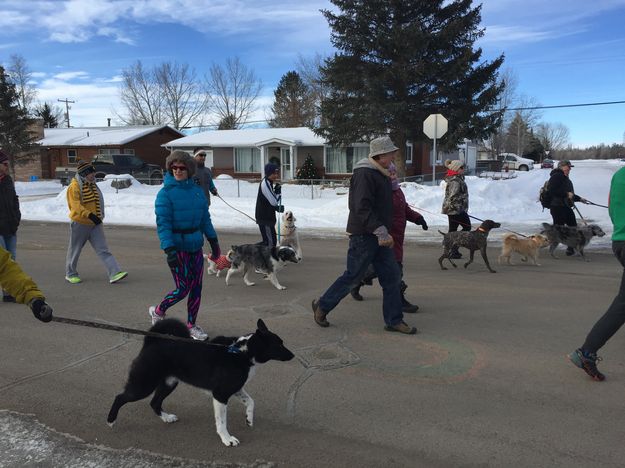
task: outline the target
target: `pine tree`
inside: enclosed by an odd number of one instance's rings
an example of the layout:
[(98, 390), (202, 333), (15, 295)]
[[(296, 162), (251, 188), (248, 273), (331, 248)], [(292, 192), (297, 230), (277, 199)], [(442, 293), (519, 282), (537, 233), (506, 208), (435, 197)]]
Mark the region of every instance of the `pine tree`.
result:
[[(450, 147), (463, 138), (484, 138), (498, 125), (502, 112), (489, 112), (504, 87), (496, 82), (498, 70), (503, 62), (503, 55), (492, 61), (483, 60), (481, 48), (474, 48), (475, 43), (485, 32), (480, 28), (481, 6), (472, 9), (472, 0), (331, 0), (337, 9), (322, 11), (332, 30), (332, 43), (338, 51), (321, 69), (322, 80), (330, 89), (329, 96), (321, 102), (322, 124), (316, 131), (332, 144), (343, 145), (388, 133), (402, 152), (408, 139), (414, 142), (428, 140), (422, 132), (423, 121), (431, 113), (441, 113), (449, 120), (449, 129), (441, 143)], [(400, 175), (404, 173), (404, 157), (396, 161)]]
[(39, 118), (43, 120), (43, 124), (44, 128), (58, 128), (58, 120), (57, 115), (50, 105), (46, 102), (42, 105), (35, 108), (35, 113)]
[(303, 164), (296, 174), (296, 178), (302, 180), (302, 181), (318, 179), (318, 174), (312, 157), (309, 153)]
[(19, 104), (19, 96), (14, 85), (10, 80), (4, 68), (0, 65), (0, 146), (9, 156), (11, 163), (18, 163), (25, 159), (30, 158), (31, 154), (29, 153), (36, 145), (34, 144), (35, 136), (28, 128), (34, 122), (28, 117), (27, 110), (22, 108)]
[(235, 116), (231, 114), (226, 115), (228, 116), (223, 117), (220, 121), (218, 125), (218, 130), (233, 130), (237, 129), (237, 124)]
[(298, 73), (294, 71), (288, 71), (281, 79), (274, 93), (274, 103), (271, 108), (272, 116), (269, 122), (270, 127), (308, 127), (313, 125), (315, 118), (315, 110), (314, 97), (311, 91), (303, 81)]

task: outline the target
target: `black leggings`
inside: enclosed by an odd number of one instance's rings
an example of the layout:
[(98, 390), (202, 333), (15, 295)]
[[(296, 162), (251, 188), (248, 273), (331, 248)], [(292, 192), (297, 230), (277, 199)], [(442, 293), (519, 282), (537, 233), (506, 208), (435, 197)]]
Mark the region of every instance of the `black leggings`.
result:
[(463, 213), (452, 215), (448, 215), (449, 228), (448, 232), (452, 232), (457, 231), (460, 225), (462, 231), (471, 231), (471, 223), (468, 213)]
[(625, 322), (625, 241), (613, 241), (612, 248), (615, 256), (624, 268), (619, 290), (611, 305), (605, 313), (595, 324), (589, 333), (582, 347), (583, 350), (595, 353), (616, 333)]
[(274, 225), (258, 224), (262, 238), (261, 244), (271, 247), (275, 247), (277, 244), (277, 234)]

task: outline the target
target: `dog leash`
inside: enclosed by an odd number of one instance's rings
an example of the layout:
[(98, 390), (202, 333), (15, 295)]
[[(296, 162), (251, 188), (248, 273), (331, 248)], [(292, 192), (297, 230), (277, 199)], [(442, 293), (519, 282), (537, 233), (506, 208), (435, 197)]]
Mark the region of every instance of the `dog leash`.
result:
[[(513, 233), (520, 236), (528, 238), (530, 236), (528, 236), (504, 227), (503, 230)], [(481, 219), (471, 215), (467, 215), (471, 218), (477, 220), (481, 222), (483, 222), (485, 221)]]
[(587, 204), (593, 205), (596, 206), (605, 208), (609, 208), (609, 206), (599, 204), (592, 202), (588, 200), (586, 200)]
[(573, 207), (578, 214), (580, 218), (585, 225), (588, 225), (587, 221), (585, 219), (581, 214), (579, 210), (575, 204), (573, 202)]
[(224, 200), (221, 196), (222, 195), (217, 194), (217, 197), (223, 201), (227, 206), (238, 212), (242, 214), (251, 220), (255, 223), (257, 221), (246, 213), (236, 208)]
[(182, 341), (188, 343), (192, 342), (205, 345), (225, 347), (229, 346), (213, 343), (206, 341), (195, 340), (191, 338), (181, 337), (177, 336), (130, 328), (112, 325), (96, 322), (69, 318), (56, 316), (53, 316), (51, 321), (60, 323), (106, 330), (114, 331), (118, 332), (152, 337), (161, 339), (165, 339), (175, 341)]

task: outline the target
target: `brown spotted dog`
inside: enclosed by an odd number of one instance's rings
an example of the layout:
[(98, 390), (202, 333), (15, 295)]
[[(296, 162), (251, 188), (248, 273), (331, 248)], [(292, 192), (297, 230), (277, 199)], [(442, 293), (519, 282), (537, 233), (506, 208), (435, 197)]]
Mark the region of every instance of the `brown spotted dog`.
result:
[(470, 258), (464, 265), (465, 268), (474, 261), (474, 251), (479, 250), (483, 258), (488, 269), (492, 273), (497, 272), (491, 268), (486, 254), (487, 240), (488, 235), (491, 229), (498, 228), (502, 225), (492, 220), (485, 220), (476, 230), (470, 231), (457, 231), (445, 233), (439, 231), (443, 236), (443, 245), (444, 249), (443, 254), (437, 259), (442, 270), (448, 270), (443, 265), (443, 261), (446, 257), (455, 269), (457, 266), (450, 257), (454, 247), (464, 247), (470, 251)]

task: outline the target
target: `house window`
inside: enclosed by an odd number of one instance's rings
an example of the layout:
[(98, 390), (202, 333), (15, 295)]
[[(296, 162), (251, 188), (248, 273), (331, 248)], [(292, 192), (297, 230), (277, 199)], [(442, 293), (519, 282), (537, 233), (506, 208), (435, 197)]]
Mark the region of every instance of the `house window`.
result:
[(261, 164), (260, 149), (255, 147), (244, 147), (242, 148), (235, 148), (234, 152), (235, 158), (235, 172), (244, 172), (248, 173), (250, 172), (261, 173)]
[(365, 146), (352, 146), (344, 148), (326, 147), (326, 172), (330, 174), (340, 174), (351, 173), (354, 167), (359, 160), (368, 157), (369, 147)]
[(99, 148), (98, 153), (101, 154), (105, 155), (122, 154), (127, 154), (134, 155), (135, 153), (134, 149), (129, 148), (125, 149), (115, 148)]
[(413, 160), (413, 144), (409, 142), (406, 143), (405, 158), (405, 162), (409, 164), (412, 164)]
[(75, 164), (77, 160), (77, 150), (73, 149), (68, 149), (67, 152), (68, 163), (71, 164)]

